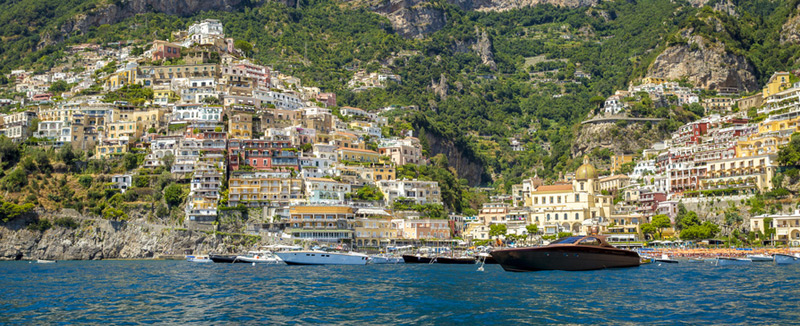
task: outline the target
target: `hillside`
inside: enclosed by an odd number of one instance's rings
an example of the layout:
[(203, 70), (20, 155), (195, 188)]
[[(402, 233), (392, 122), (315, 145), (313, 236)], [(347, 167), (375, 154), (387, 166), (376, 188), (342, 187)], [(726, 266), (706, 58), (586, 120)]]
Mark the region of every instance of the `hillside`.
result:
[[(326, 0), (301, 2), (217, 1), (192, 1), (174, 2), (143, 0), (118, 2), (29, 0), (1, 4), (4, 42), (0, 47), (0, 72), (22, 67), (40, 69), (57, 65), (65, 59), (64, 46), (86, 42), (115, 42), (132, 40), (143, 46), (149, 38), (168, 39), (171, 33), (203, 18), (221, 19), (229, 36), (254, 44), (252, 57), (281, 71), (300, 77), (307, 85), (335, 92), (341, 104), (372, 110), (390, 105), (419, 106), (425, 122), (413, 114), (396, 115), (393, 122), (424, 126), (458, 150), (437, 147), (435, 153), (446, 153), (451, 162), (467, 162), (456, 172), (469, 176), (470, 184), (511, 184), (539, 169), (539, 175), (549, 179), (580, 164), (572, 155), (578, 122), (585, 120), (595, 105), (589, 101), (596, 96), (606, 97), (648, 73), (712, 89), (742, 84), (742, 91), (753, 91), (774, 72), (798, 67), (797, 1), (756, 1), (692, 3), (657, 0), (629, 2), (625, 1), (403, 1), (341, 2)], [(403, 82), (359, 92), (345, 86), (359, 68), (369, 71), (388, 70), (401, 76)], [(506, 150), (511, 137), (529, 144), (527, 151), (517, 152)], [(478, 163), (486, 177), (474, 177)], [(542, 150), (540, 144), (547, 144), (550, 150)]]

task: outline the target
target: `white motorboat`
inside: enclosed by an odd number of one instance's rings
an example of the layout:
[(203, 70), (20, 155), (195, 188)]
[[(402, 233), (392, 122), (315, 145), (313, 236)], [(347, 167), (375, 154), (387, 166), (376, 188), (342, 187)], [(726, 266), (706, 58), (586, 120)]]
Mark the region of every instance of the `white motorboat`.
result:
[(235, 260), (242, 261), (250, 263), (267, 264), (278, 264), (283, 262), (279, 257), (272, 253), (268, 251), (250, 251), (247, 255), (237, 256)]
[(197, 256), (193, 256), (189, 255), (190, 256), (186, 256), (186, 258), (188, 262), (201, 263), (209, 263), (213, 261), (208, 257), (210, 256), (205, 256), (201, 255)]
[(797, 254), (793, 255), (781, 254), (776, 254), (773, 256), (776, 264), (782, 265), (793, 264), (799, 264), (800, 262), (800, 258)]
[(57, 262), (54, 260), (37, 259), (36, 263), (42, 264), (55, 263)]
[(360, 253), (350, 252), (330, 252), (315, 250), (305, 250), (301, 251), (288, 251), (274, 253), (288, 265), (364, 265), (369, 261), (369, 256)]
[(372, 264), (393, 264), (404, 263), (404, 260), (400, 257), (391, 256), (391, 255), (380, 254), (378, 255), (373, 255), (369, 257), (369, 263)]
[(667, 254), (663, 254), (662, 253), (661, 258), (657, 258), (653, 259), (657, 262), (668, 263), (679, 263), (679, 261), (674, 259), (671, 259)]
[(734, 258), (724, 257), (720, 257), (718, 258), (717, 259), (717, 265), (722, 266), (730, 266), (747, 265), (752, 263), (752, 260), (747, 258)]
[(774, 257), (764, 254), (755, 254), (753, 255), (747, 255), (747, 258), (753, 261), (754, 262), (770, 262), (774, 261)]

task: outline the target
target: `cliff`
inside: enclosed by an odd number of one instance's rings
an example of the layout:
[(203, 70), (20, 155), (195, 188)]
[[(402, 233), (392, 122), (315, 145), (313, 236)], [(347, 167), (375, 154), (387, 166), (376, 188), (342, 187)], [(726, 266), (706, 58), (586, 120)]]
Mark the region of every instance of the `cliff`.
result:
[(664, 50), (654, 61), (648, 69), (648, 75), (658, 77), (676, 80), (685, 78), (696, 86), (713, 90), (727, 89), (726, 90), (750, 91), (758, 88), (753, 67), (744, 56), (734, 54), (727, 51), (725, 45), (719, 42), (711, 42), (702, 36), (692, 35), (690, 31), (684, 31), (682, 37), (689, 40), (684, 43), (673, 45)]
[(789, 18), (786, 22), (782, 27), (780, 33), (780, 44), (793, 43), (800, 43), (800, 14), (797, 12), (800, 11), (800, 5), (798, 5), (793, 16)]
[[(156, 12), (180, 16), (187, 16), (206, 11), (214, 10), (223, 11), (230, 11), (251, 2), (243, 0), (177, 0), (173, 1), (157, 0), (129, 0), (127, 1), (114, 1), (72, 18), (60, 27), (60, 33), (42, 35), (39, 47), (62, 41), (65, 36), (76, 32), (83, 33), (91, 27), (106, 24), (113, 24), (142, 13)], [(282, 2), (288, 5), (294, 5), (294, 0), (283, 0)]]
[(452, 140), (438, 135), (434, 132), (426, 132), (425, 136), (429, 145), (431, 158), (439, 154), (444, 154), (447, 158), (450, 167), (456, 170), (456, 178), (462, 178), (467, 180), (470, 186), (477, 186), (490, 181), (490, 177), (486, 174), (485, 169), (480, 160), (469, 153), (462, 147)]
[(654, 122), (649, 129), (645, 123), (628, 123), (624, 125), (619, 125), (614, 122), (608, 122), (606, 123), (588, 123), (580, 126), (571, 150), (573, 157), (580, 157), (596, 148), (607, 148), (615, 153), (634, 153), (649, 147), (655, 142), (659, 141), (667, 137), (668, 134), (657, 129)]
[[(64, 210), (57, 212), (41, 213), (0, 224), (0, 260), (39, 259), (72, 260), (150, 258), (163, 254), (182, 255), (186, 249), (196, 254), (205, 253), (229, 253), (245, 251), (258, 241), (259, 237), (217, 233), (210, 231), (188, 230), (150, 223), (145, 220), (138, 220), (131, 222), (113, 221), (82, 216), (73, 210)], [(64, 227), (55, 225), (44, 231), (29, 230), (26, 226), (37, 219), (46, 219), (52, 221), (60, 217), (70, 217), (79, 224), (76, 228)]]
[[(428, 34), (435, 32), (443, 28), (447, 22), (446, 14), (443, 8), (431, 0), (380, 0), (367, 3), (371, 10), (386, 17), (390, 20), (395, 31), (400, 35), (406, 38), (421, 38)], [(498, 0), (448, 0), (448, 3), (455, 5), (466, 11), (476, 10), (481, 11), (503, 11), (520, 8), (546, 4), (562, 7), (574, 8), (584, 6), (592, 6), (598, 3), (598, 0), (522, 0), (518, 1)]]

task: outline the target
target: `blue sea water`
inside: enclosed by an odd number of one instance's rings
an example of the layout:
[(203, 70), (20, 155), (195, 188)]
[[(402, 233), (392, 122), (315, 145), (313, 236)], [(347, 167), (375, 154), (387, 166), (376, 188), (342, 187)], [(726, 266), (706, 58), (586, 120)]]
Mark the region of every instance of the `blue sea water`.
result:
[(720, 267), (705, 263), (651, 264), (637, 268), (574, 272), (551, 271), (524, 273), (507, 273), (497, 265), (488, 265), (482, 273), (474, 265), (378, 265), (356, 266), (304, 266), (192, 263), (181, 261), (64, 261), (53, 264), (30, 264), (26, 262), (0, 262), (0, 324), (68, 324), (79, 323), (102, 324), (324, 324), (371, 325), (390, 324), (481, 325), (538, 324), (666, 324), (710, 324), (783, 325), (800, 323), (800, 266), (775, 266), (769, 262), (744, 266)]

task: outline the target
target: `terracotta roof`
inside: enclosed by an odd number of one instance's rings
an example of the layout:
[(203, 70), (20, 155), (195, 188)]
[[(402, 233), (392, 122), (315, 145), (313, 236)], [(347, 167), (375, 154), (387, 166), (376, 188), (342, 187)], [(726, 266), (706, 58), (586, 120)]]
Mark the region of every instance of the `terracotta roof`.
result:
[(536, 192), (546, 192), (551, 191), (549, 192), (556, 191), (572, 191), (572, 185), (570, 184), (566, 184), (562, 185), (546, 185), (540, 186), (536, 188)]

